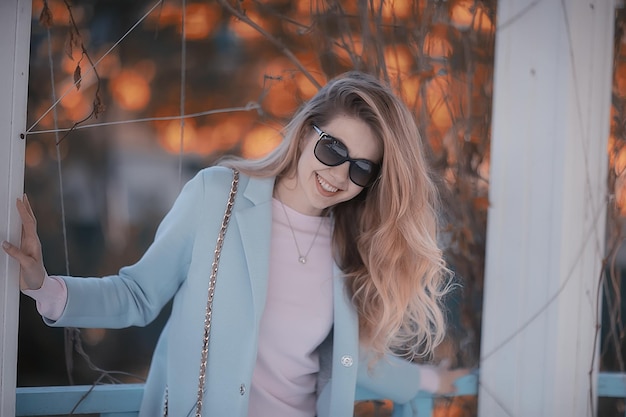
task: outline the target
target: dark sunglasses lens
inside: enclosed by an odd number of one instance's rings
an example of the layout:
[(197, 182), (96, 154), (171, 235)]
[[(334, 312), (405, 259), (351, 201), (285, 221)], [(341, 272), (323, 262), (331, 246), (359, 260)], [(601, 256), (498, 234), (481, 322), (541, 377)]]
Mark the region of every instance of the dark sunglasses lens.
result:
[(349, 174), (352, 181), (357, 185), (362, 187), (366, 187), (371, 181), (375, 175), (375, 168), (371, 162), (363, 160), (358, 160), (351, 162)]
[(324, 138), (319, 140), (315, 148), (315, 156), (323, 163), (330, 166), (335, 166), (345, 162), (348, 154), (347, 149), (339, 142), (332, 139)]
[[(314, 153), (317, 159), (324, 164), (330, 166), (336, 166), (342, 164), (348, 160), (348, 151), (344, 144), (334, 138), (324, 137), (317, 142), (314, 149)], [(377, 168), (372, 162), (365, 160), (354, 160), (350, 162), (349, 175), (351, 180), (357, 185), (363, 187), (367, 187), (377, 174)]]

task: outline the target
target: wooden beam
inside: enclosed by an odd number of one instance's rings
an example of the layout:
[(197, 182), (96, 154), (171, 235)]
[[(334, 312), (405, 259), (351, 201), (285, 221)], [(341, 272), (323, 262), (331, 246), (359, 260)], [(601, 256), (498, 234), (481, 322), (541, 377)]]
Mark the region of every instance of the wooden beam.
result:
[[(22, 136), (25, 130), (26, 121), (31, 20), (31, 0), (3, 0), (0, 4), (0, 75), (3, 87), (0, 101), (0, 239), (19, 243), (21, 225), (15, 209), (15, 199), (23, 193), (23, 181), (25, 140)], [(19, 266), (2, 251), (0, 257), (0, 353), (0, 415), (5, 416), (15, 415), (15, 392), (17, 369), (17, 348), (19, 285), (18, 280)]]
[(490, 179), (490, 207), (488, 220), (479, 397), (479, 416), (590, 416), (595, 414), (598, 353), (596, 327), (599, 323), (599, 302), (598, 287), (604, 254), (605, 232), (607, 161), (613, 56), (614, 0), (500, 0), (498, 4)]
[(18, 388), (17, 393), (17, 416), (34, 416), (67, 415), (71, 412), (78, 414), (120, 414), (137, 415), (140, 407), (144, 388), (144, 384), (106, 384), (94, 386), (72, 386), (38, 387)]

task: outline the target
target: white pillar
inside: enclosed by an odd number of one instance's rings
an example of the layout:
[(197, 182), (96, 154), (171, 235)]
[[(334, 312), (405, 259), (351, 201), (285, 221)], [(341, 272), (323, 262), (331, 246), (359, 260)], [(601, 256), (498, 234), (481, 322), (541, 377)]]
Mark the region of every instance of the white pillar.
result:
[[(25, 130), (26, 120), (31, 20), (31, 0), (0, 0), (0, 78), (2, 85), (2, 94), (0, 94), (0, 239), (19, 243), (21, 226), (15, 207), (15, 199), (22, 194), (23, 188), (24, 158), (25, 140), (19, 137)], [(0, 416), (15, 416), (15, 395), (17, 360), (18, 310), (19, 291), (18, 280), (19, 268), (16, 262), (11, 260), (4, 252), (0, 252)]]
[(607, 164), (614, 22), (614, 0), (499, 0), (497, 10), (498, 30), (496, 36), (490, 183), (479, 393), (479, 415), (484, 417), (517, 416), (521, 417), (592, 416), (596, 407), (597, 349), (595, 344), (599, 305), (598, 284), (604, 252)]

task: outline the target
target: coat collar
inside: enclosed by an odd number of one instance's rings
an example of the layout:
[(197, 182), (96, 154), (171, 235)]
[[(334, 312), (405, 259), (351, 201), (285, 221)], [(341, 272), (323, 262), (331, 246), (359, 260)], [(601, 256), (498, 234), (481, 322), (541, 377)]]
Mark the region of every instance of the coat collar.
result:
[(276, 178), (274, 177), (261, 178), (253, 177), (247, 177), (248, 180), (244, 187), (242, 195), (254, 205), (258, 205), (264, 203), (271, 202)]

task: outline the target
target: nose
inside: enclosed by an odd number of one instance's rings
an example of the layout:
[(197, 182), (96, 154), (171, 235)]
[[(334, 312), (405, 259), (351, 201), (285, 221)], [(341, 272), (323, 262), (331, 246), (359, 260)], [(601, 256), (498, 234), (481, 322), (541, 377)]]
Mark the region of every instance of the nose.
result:
[(347, 161), (342, 164), (330, 168), (330, 172), (333, 178), (336, 182), (336, 185), (341, 187), (341, 188), (345, 189), (348, 181), (349, 181), (349, 171), (350, 163), (351, 162)]

